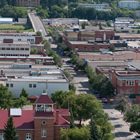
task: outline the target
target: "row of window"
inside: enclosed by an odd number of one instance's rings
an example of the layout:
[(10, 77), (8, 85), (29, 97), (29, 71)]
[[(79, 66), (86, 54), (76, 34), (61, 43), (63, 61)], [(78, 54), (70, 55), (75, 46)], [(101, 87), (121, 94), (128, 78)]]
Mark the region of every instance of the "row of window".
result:
[(26, 57), (30, 55), (26, 54), (0, 54), (0, 56), (26, 56)]
[[(15, 86), (12, 84), (7, 83), (6, 86), (7, 87), (13, 88)], [(29, 84), (29, 88), (36, 88), (36, 84)]]
[[(34, 42), (34, 39), (27, 39), (27, 41), (32, 42)], [(18, 39), (18, 41), (23, 41), (20, 39)]]
[[(126, 86), (134, 86), (135, 85), (135, 81), (133, 80), (128, 80), (130, 81), (125, 81)], [(123, 82), (122, 84), (122, 80), (118, 80), (118, 85), (122, 86)], [(138, 81), (138, 85), (140, 85), (140, 81)]]
[(18, 50), (16, 51), (20, 50), (24, 50), (28, 51), (30, 49), (28, 48), (0, 48), (0, 50)]
[[(27, 133), (26, 136), (26, 140), (31, 140), (32, 138), (30, 133)], [(42, 137), (46, 137), (46, 130), (44, 128), (42, 131)], [(0, 140), (4, 140), (4, 133), (0, 133)], [(18, 134), (17, 135), (18, 137)]]

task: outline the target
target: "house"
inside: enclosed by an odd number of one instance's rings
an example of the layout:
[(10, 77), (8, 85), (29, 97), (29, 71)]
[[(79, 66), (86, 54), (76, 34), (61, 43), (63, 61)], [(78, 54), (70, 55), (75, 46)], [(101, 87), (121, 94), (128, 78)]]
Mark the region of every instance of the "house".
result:
[(13, 23), (13, 18), (0, 18), (0, 24), (8, 24), (12, 25)]
[(13, 116), (14, 125), (17, 131), (18, 137), (19, 135), (19, 140), (59, 140), (61, 127), (63, 129), (68, 129), (70, 126), (70, 121), (69, 123), (70, 117), (70, 113), (68, 109), (58, 109), (56, 108), (56, 104), (54, 103), (53, 102), (47, 94), (48, 93), (42, 93), (38, 99), (37, 99), (33, 108), (33, 110), (26, 110), (16, 109), (4, 110), (0, 110), (0, 132), (1, 140), (4, 140), (4, 134), (3, 129), (4, 131), (4, 126), (10, 116)]

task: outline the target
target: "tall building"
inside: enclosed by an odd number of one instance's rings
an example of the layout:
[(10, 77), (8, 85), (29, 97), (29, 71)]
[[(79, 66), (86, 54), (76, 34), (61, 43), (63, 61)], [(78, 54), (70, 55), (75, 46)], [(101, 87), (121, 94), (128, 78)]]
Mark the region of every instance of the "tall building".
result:
[(23, 6), (28, 7), (36, 7), (40, 6), (40, 0), (17, 0), (17, 4), (18, 6), (22, 6), (25, 7)]
[(56, 104), (51, 100), (47, 94), (48, 93), (42, 93), (42, 94), (37, 100), (34, 107), (33, 106), (33, 110), (26, 110), (16, 109), (4, 110), (0, 110), (0, 139), (3, 140), (4, 140), (4, 131), (3, 133), (4, 127), (4, 123), (5, 125), (7, 121), (9, 117), (9, 116), (13, 116), (14, 125), (17, 131), (18, 137), (19, 135), (19, 140), (59, 140), (61, 127), (62, 128), (67, 130), (70, 126), (70, 122), (69, 121), (70, 117), (70, 113), (68, 109), (56, 109)]

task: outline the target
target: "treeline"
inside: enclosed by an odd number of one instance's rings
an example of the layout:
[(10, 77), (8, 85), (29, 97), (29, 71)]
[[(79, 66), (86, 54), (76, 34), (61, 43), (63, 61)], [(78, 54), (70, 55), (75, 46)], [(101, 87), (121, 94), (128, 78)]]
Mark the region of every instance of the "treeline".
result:
[(119, 9), (115, 7), (113, 8), (112, 9), (112, 10), (107, 12), (103, 11), (99, 11), (94, 8), (79, 7), (73, 8), (74, 7), (69, 7), (69, 9), (63, 8), (65, 7), (60, 7), (56, 5), (54, 5), (48, 10), (40, 8), (37, 9), (37, 11), (38, 15), (42, 18), (67, 18), (65, 17), (74, 18), (84, 19), (93, 20), (97, 19), (100, 20), (113, 20), (117, 17), (130, 17), (135, 19), (136, 17), (135, 11), (132, 11), (127, 8), (123, 8)]
[(14, 18), (17, 22), (18, 18), (26, 18), (28, 14), (27, 15), (27, 10), (25, 8), (21, 8), (8, 5), (4, 6), (4, 7), (0, 9), (0, 16), (5, 17), (9, 17)]
[(1, 0), (0, 3), (0, 8), (5, 6), (6, 5), (16, 6), (17, 5), (16, 0)]

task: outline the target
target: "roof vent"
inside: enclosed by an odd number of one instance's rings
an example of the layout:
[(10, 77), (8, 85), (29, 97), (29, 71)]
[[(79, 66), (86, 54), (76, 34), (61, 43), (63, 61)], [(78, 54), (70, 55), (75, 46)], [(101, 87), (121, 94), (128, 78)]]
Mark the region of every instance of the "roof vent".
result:
[(10, 111), (10, 116), (21, 116), (22, 114), (21, 109), (19, 108), (11, 108)]

